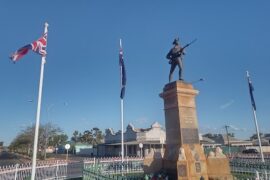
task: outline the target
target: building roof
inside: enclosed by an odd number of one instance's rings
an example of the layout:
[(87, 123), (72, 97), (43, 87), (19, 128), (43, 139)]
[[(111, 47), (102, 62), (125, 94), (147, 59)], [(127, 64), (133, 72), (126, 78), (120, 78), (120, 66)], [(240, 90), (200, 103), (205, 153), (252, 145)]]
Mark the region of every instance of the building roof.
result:
[(215, 142), (215, 141), (209, 138), (205, 137), (202, 136), (200, 139), (201, 143), (203, 143), (214, 144)]
[[(268, 147), (269, 143), (269, 140), (265, 139), (266, 138), (261, 138), (261, 144), (263, 145), (267, 145)], [(256, 139), (252, 141), (252, 144), (255, 145), (259, 145), (259, 143), (258, 139)]]
[[(163, 139), (163, 143), (164, 142), (166, 135), (165, 131), (161, 127), (161, 126), (158, 122), (154, 122), (151, 126), (150, 128), (135, 128), (131, 123), (126, 127), (126, 131), (124, 133), (124, 140), (128, 142), (138, 141), (134, 144), (137, 144), (141, 142), (150, 142), (148, 143), (155, 142), (155, 141), (160, 143)], [(107, 129), (105, 135), (105, 144), (117, 144), (121, 142), (121, 131), (119, 131), (116, 133), (115, 134), (111, 128), (109, 129)]]
[(249, 141), (241, 140), (234, 137), (228, 136), (225, 134), (217, 134), (213, 135), (213, 137), (209, 138), (203, 136), (203, 138), (207, 138), (208, 140), (206, 141), (209, 141), (209, 139), (213, 140), (215, 143), (222, 144), (226, 144), (230, 143), (232, 145), (249, 145), (253, 144)]
[[(140, 143), (145, 144), (160, 144), (160, 141), (146, 141), (142, 142), (136, 141), (127, 141), (129, 142), (124, 142), (124, 145), (139, 145)], [(116, 142), (118, 143), (106, 143), (103, 145), (108, 145), (112, 146), (117, 145), (121, 145), (121, 142)]]

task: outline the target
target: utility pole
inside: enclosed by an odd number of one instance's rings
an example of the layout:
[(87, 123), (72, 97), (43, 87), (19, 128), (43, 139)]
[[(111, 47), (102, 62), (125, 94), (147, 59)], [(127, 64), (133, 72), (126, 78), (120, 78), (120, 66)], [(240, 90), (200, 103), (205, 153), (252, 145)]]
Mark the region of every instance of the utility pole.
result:
[(229, 139), (228, 128), (231, 126), (225, 125), (226, 132), (228, 144), (228, 148), (229, 154), (231, 154), (230, 145), (230, 140)]

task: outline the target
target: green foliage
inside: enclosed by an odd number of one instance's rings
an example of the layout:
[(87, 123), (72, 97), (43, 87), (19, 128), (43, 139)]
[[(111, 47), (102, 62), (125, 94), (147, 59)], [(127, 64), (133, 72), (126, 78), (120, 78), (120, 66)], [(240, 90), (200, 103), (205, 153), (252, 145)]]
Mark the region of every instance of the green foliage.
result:
[(104, 136), (102, 132), (99, 128), (95, 127), (90, 130), (85, 130), (82, 135), (78, 130), (74, 131), (73, 136), (71, 139), (72, 141), (76, 143), (78, 142), (92, 144), (94, 147), (103, 142)]
[[(254, 140), (258, 139), (258, 138), (257, 134), (253, 134), (250, 138), (250, 140)], [(263, 133), (259, 133), (259, 136), (262, 137), (265, 135)]]
[[(38, 156), (41, 157), (47, 156), (46, 155), (45, 151), (48, 146), (54, 146), (54, 147), (58, 145), (63, 144), (67, 141), (68, 137), (65, 133), (64, 135), (62, 131), (59, 127), (50, 123), (46, 123), (48, 124), (40, 125), (39, 130), (38, 145), (38, 149), (42, 150), (40, 155)], [(30, 157), (30, 154), (33, 148), (34, 134), (35, 130), (35, 126), (29, 126), (22, 130), (11, 143), (9, 147), (12, 151), (20, 153), (29, 155)]]
[(71, 138), (71, 142), (72, 140), (75, 144), (76, 143), (80, 141), (79, 131), (75, 130), (72, 137)]

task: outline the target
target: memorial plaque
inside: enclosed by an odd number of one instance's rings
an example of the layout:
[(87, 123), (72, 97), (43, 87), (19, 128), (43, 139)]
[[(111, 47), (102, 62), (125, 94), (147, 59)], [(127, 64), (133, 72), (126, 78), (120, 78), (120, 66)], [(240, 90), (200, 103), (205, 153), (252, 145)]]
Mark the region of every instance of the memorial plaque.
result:
[(200, 173), (201, 171), (201, 166), (200, 162), (195, 162), (196, 173)]
[(183, 142), (183, 144), (197, 144), (201, 143), (199, 141), (198, 129), (186, 128), (182, 128), (181, 131)]
[(190, 128), (197, 127), (197, 123), (196, 119), (197, 120), (195, 108), (191, 107), (183, 108), (183, 106), (180, 110), (181, 118), (180, 116), (181, 120), (182, 128)]
[(187, 169), (186, 165), (181, 164), (183, 165), (178, 165), (178, 176), (182, 177), (186, 177), (187, 175)]

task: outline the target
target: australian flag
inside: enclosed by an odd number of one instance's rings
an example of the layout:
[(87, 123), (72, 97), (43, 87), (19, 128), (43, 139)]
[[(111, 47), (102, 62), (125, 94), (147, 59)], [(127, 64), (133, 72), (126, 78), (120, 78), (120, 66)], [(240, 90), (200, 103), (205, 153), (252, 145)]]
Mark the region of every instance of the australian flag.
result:
[(123, 57), (123, 52), (121, 44), (121, 40), (120, 43), (119, 59), (120, 72), (121, 80), (121, 89), (120, 98), (123, 99), (125, 94), (126, 78), (126, 73)]
[(47, 55), (46, 54), (47, 38), (47, 33), (45, 34), (37, 40), (33, 42), (30, 44), (26, 45), (19, 49), (14, 53), (10, 56), (10, 58), (14, 63), (21, 59), (23, 56), (27, 54), (29, 50), (32, 50), (37, 53), (43, 56)]
[(253, 94), (254, 89), (250, 78), (248, 72), (247, 73), (248, 83), (249, 87), (249, 91), (251, 99), (252, 106), (254, 110), (256, 110), (256, 106)]

